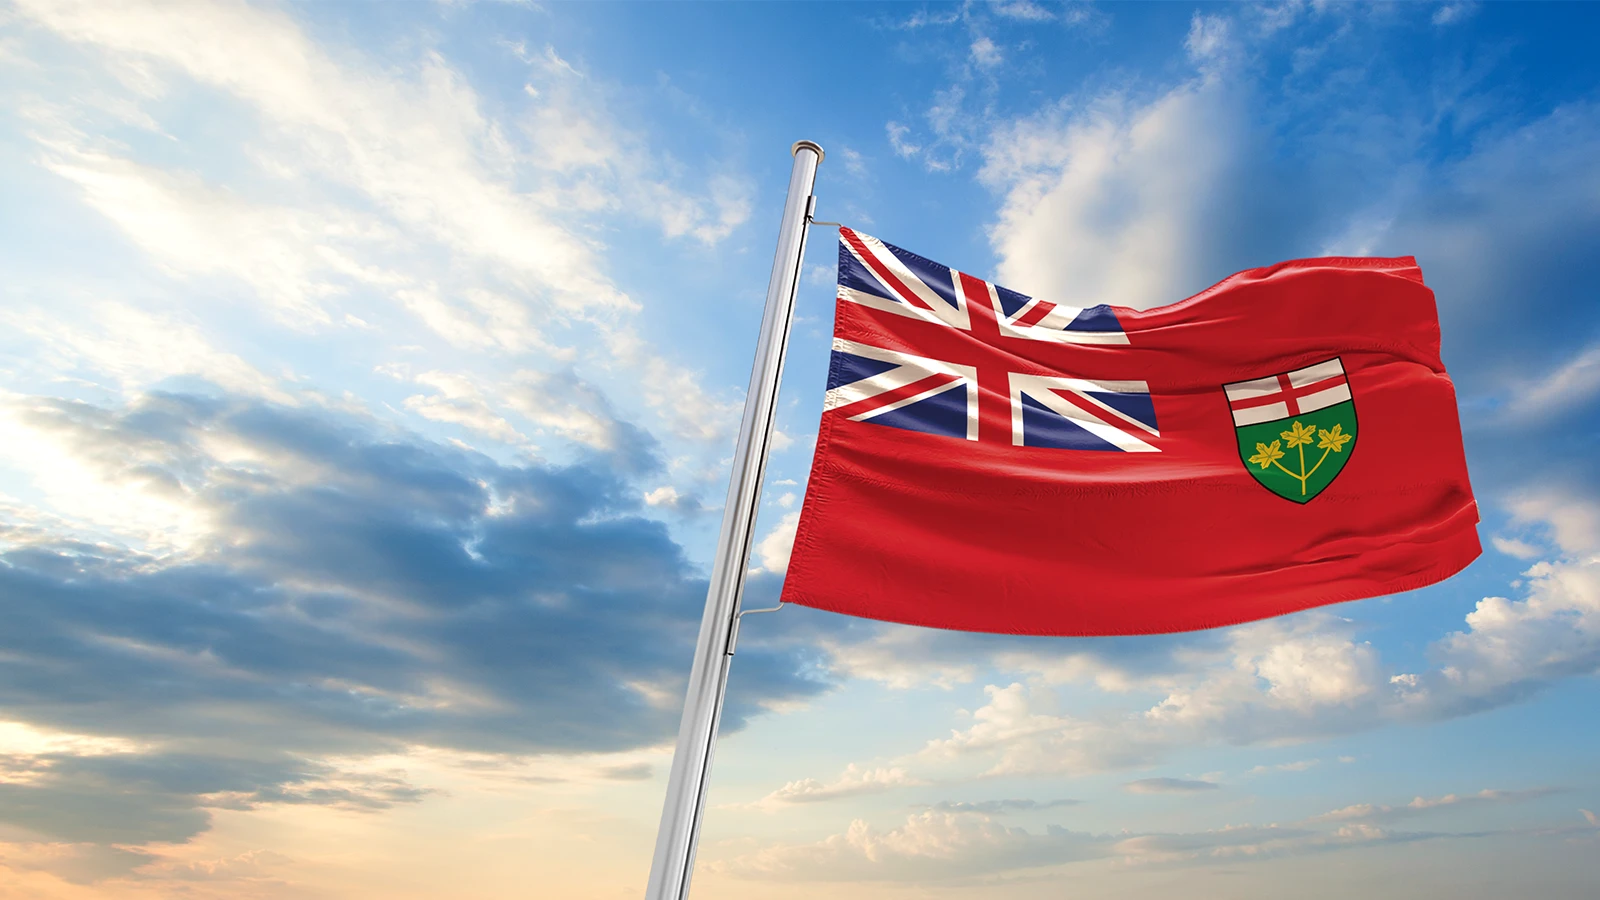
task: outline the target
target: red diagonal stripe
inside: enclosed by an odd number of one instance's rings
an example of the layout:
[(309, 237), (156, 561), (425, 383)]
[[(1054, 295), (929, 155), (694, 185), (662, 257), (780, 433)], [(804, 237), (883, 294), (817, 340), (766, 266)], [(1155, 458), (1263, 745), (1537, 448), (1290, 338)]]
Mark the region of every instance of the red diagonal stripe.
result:
[(1126, 430), (1118, 417), (1089, 400), (1068, 389), (1060, 388), (1051, 388), (1052, 393), (1060, 397), (1081, 410), (1091, 413), (1096, 419), (1123, 430)]
[(1013, 324), (1018, 327), (1025, 327), (1034, 325), (1050, 314), (1056, 307), (1054, 303), (1047, 301), (1038, 301), (1035, 306), (1019, 318), (1015, 320)]
[(841, 234), (851, 247), (855, 249), (858, 257), (887, 285), (904, 300), (914, 306), (931, 311), (932, 307), (910, 289), (886, 266), (875, 256), (860, 238), (852, 230), (841, 228)]
[(947, 385), (960, 380), (960, 376), (945, 374), (935, 374), (898, 388), (875, 395), (838, 408), (834, 410), (848, 418), (865, 413), (933, 389), (941, 385)]

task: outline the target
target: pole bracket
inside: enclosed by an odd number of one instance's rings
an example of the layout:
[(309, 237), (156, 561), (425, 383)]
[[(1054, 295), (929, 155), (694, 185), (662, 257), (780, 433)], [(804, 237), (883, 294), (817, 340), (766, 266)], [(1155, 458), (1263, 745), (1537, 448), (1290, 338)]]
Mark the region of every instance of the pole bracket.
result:
[(750, 614), (767, 613), (772, 613), (781, 609), (786, 605), (782, 600), (774, 607), (748, 610), (741, 610), (736, 614), (729, 638), (726, 655), (730, 656), (734, 655), (736, 645), (743, 616)]
[(805, 214), (804, 218), (807, 225), (818, 225), (842, 227), (842, 223), (816, 220), (814, 217), (817, 197), (813, 194), (807, 198)]

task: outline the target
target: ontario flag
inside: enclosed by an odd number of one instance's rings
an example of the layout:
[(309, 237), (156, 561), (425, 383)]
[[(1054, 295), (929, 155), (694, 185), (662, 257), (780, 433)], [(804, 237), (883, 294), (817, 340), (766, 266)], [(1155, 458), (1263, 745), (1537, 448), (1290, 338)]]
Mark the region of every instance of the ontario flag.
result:
[(847, 228), (841, 228), (835, 337), (815, 458), (783, 593), (787, 602), (895, 622), (974, 631), (1066, 635), (1158, 633), (1229, 625), (1322, 605), (1418, 588), (1446, 578), (1476, 559), (1478, 514), (1467, 476), (1453, 386), (1441, 363), (1435, 300), (1413, 258), (1320, 258), (1241, 272), (1183, 302), (1145, 311), (1109, 306), (1078, 308), (1005, 289)]

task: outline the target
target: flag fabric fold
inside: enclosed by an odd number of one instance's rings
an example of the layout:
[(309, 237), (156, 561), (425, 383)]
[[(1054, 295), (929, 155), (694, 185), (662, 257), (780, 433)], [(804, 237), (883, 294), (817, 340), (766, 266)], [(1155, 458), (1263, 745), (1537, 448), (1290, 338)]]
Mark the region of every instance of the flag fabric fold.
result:
[(1192, 298), (1154, 310), (1074, 306), (1010, 291), (847, 228), (841, 228), (835, 333), (817, 449), (783, 593), (787, 602), (896, 622), (975, 631), (1068, 635), (1159, 633), (1225, 625), (1432, 584), (1467, 566), (1480, 552), (1452, 385), (1441, 363), (1435, 301), (1412, 257), (1304, 259), (1236, 274)]

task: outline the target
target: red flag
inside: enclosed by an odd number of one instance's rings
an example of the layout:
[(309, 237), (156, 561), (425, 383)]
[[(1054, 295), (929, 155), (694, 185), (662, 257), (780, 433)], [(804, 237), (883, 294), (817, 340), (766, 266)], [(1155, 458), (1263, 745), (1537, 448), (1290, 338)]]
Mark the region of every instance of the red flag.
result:
[(1440, 360), (1437, 309), (1413, 258), (1332, 258), (1300, 260), (1240, 273), (1181, 303), (1144, 311), (1105, 306), (1081, 309), (1017, 294), (848, 229), (841, 229), (839, 295), (825, 411), (783, 595), (787, 602), (896, 622), (975, 631), (1068, 635), (1157, 633), (1221, 626), (1432, 584), (1462, 569), (1480, 553), (1453, 388)]

